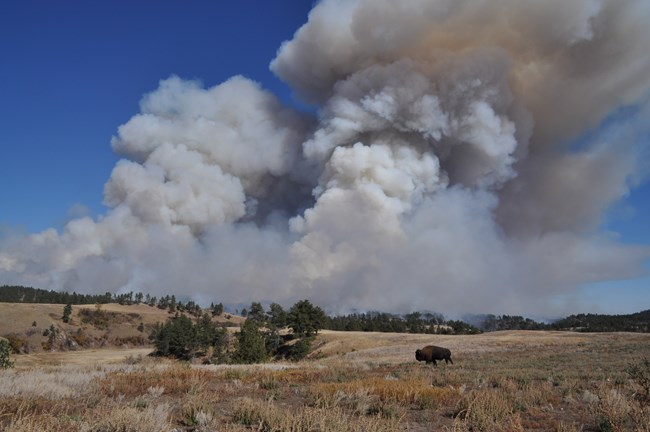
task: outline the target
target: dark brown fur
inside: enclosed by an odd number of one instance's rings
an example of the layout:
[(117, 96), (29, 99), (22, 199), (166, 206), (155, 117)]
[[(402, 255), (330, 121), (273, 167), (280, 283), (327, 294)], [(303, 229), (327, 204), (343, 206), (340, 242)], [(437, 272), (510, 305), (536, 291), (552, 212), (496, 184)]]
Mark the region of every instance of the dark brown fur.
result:
[(428, 364), (431, 363), (435, 366), (437, 360), (445, 360), (445, 363), (453, 363), (450, 350), (446, 348), (435, 346), (425, 346), (424, 348), (416, 350), (415, 357), (417, 361), (424, 361)]

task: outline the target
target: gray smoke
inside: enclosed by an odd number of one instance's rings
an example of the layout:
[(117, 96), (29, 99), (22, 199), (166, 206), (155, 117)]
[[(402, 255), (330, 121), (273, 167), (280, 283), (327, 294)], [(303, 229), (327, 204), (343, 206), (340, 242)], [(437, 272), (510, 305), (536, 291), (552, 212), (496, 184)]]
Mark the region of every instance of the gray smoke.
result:
[(648, 118), (648, 110), (639, 109), (623, 130), (612, 128), (579, 147), (571, 143), (622, 107), (647, 105), (650, 88), (650, 26), (650, 3), (643, 0), (528, 0), (323, 0), (312, 9), (308, 22), (281, 46), (270, 68), (303, 99), (318, 106), (317, 118), (296, 112), (246, 78), (235, 77), (211, 89), (173, 76), (143, 98), (139, 113), (119, 128), (111, 146), (125, 158), (117, 164), (105, 187), (104, 202), (110, 209), (103, 217), (73, 219), (60, 234), (53, 230), (4, 240), (0, 254), (0, 275), (5, 282), (82, 292), (132, 291), (193, 296), (195, 300), (232, 302), (273, 301), (287, 304), (306, 297), (334, 312), (358, 308), (401, 312), (427, 309), (449, 314), (472, 312), (560, 314), (553, 297), (575, 292), (586, 283), (640, 276), (650, 253), (649, 247), (620, 244), (613, 234), (601, 231), (604, 214), (647, 176), (647, 151), (633, 135)]

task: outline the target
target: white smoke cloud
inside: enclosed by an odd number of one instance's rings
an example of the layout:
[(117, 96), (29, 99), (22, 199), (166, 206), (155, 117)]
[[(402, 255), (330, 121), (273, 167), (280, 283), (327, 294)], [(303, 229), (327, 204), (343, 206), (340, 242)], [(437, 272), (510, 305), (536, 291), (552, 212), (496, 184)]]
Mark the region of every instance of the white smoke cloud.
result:
[[(335, 312), (358, 308), (404, 312), (428, 309), (447, 314), (474, 312), (560, 314), (553, 296), (576, 292), (586, 283), (640, 276), (650, 248), (620, 244), (615, 235), (599, 231), (605, 213), (647, 175), (647, 151), (628, 133), (609, 134), (575, 149), (569, 142), (595, 127), (620, 107), (648, 103), (650, 60), (648, 53), (650, 4), (642, 0), (523, 1), (519, 0), (323, 0), (314, 7), (306, 24), (280, 48), (270, 68), (302, 98), (318, 105), (317, 119), (296, 112), (246, 78), (236, 77), (207, 90), (198, 82), (171, 77), (142, 99), (139, 113), (119, 128), (112, 147), (125, 158), (117, 164), (105, 186), (104, 200), (110, 211), (96, 220), (85, 218), (70, 221), (60, 234), (51, 229), (37, 234), (7, 237), (0, 246), (0, 277), (6, 282), (82, 292), (131, 291), (194, 296), (198, 300), (231, 302), (270, 301), (289, 303), (306, 297)], [(647, 110), (639, 110), (638, 121), (647, 120)]]

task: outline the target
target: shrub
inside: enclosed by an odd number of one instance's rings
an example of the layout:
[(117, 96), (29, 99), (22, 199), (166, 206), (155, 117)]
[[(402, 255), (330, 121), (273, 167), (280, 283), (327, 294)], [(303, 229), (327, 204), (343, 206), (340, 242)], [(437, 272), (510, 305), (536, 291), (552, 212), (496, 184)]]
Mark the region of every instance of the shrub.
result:
[(15, 353), (26, 352), (28, 349), (28, 343), (27, 339), (23, 336), (16, 333), (12, 333), (5, 335), (5, 337), (9, 345), (11, 350)]
[(78, 345), (83, 347), (88, 346), (90, 342), (88, 337), (87, 336), (83, 331), (81, 328), (78, 328), (76, 332), (75, 332), (70, 335), (71, 339), (75, 341)]
[(650, 359), (644, 358), (638, 364), (630, 364), (627, 369), (627, 372), (635, 387), (637, 387), (636, 397), (642, 407), (650, 405)]
[(13, 363), (10, 359), (10, 352), (11, 348), (9, 343), (5, 338), (0, 338), (0, 369), (7, 369), (13, 367)]
[(308, 354), (310, 350), (313, 338), (303, 338), (298, 340), (295, 344), (291, 346), (289, 351), (287, 355), (287, 358), (294, 361), (298, 361), (304, 359)]

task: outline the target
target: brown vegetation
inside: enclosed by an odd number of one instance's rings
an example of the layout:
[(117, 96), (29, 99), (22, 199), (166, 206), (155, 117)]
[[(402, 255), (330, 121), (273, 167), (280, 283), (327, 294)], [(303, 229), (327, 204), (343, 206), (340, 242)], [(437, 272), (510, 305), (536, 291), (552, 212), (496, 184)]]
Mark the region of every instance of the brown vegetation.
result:
[[(96, 305), (73, 305), (69, 323), (64, 323), (62, 318), (65, 305), (55, 304), (0, 303), (0, 335), (10, 340), (13, 351), (17, 353), (30, 354), (46, 351), (62, 351), (93, 348), (111, 348), (115, 347), (126, 348), (149, 345), (147, 337), (156, 323), (165, 322), (170, 315), (168, 311), (142, 304), (130, 305), (120, 305), (115, 303)], [(212, 319), (224, 326), (230, 325), (238, 328), (243, 319), (242, 317), (225, 314)], [(54, 336), (49, 336), (53, 327), (56, 333)]]
[[(10, 431), (364, 431), (431, 431), (646, 431), (650, 423), (650, 407), (643, 393), (648, 386), (650, 347), (650, 334), (595, 334), (544, 332), (501, 332), (471, 336), (438, 336), (323, 332), (314, 343), (313, 359), (296, 363), (275, 363), (247, 366), (192, 365), (142, 356), (144, 350), (103, 350), (15, 355), (16, 369), (0, 372), (0, 429)], [(448, 346), (454, 351), (454, 364), (443, 364), (435, 369), (416, 362), (412, 354), (417, 347), (430, 343)], [(57, 356), (53, 366), (31, 361), (40, 357)], [(101, 353), (108, 359), (119, 362), (106, 365)]]

